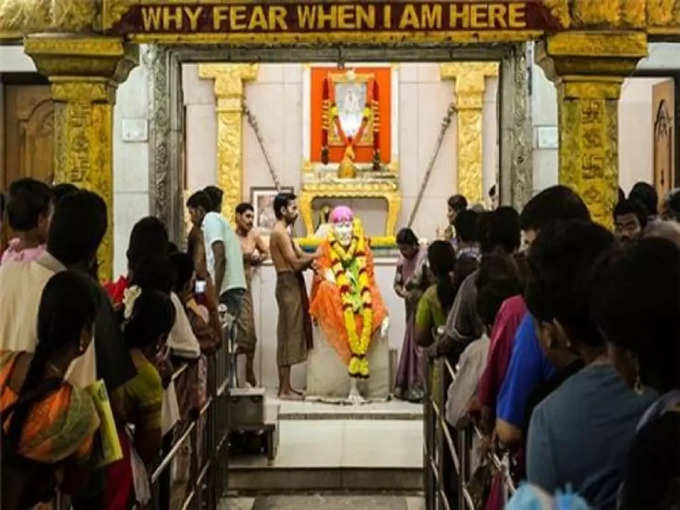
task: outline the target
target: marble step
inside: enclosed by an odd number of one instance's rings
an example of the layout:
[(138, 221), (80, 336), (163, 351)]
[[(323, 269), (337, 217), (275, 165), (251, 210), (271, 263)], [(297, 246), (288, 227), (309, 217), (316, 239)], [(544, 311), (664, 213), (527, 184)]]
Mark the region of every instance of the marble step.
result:
[(423, 406), (419, 404), (414, 404), (407, 402), (393, 400), (386, 402), (374, 402), (356, 406), (344, 405), (340, 403), (331, 403), (315, 401), (291, 402), (276, 402), (279, 406), (278, 415), (280, 420), (423, 420)]
[(270, 461), (263, 455), (234, 456), (229, 459), (228, 485), (230, 490), (242, 491), (369, 490), (396, 490), (413, 491), (422, 489), (422, 462), (423, 456), (422, 422), (414, 420), (280, 420), (280, 439), (277, 457)]

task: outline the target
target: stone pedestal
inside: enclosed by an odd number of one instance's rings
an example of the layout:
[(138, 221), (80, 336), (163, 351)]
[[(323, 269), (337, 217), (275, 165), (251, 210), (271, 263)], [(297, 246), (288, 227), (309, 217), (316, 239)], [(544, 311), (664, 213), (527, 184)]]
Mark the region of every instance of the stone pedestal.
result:
[[(350, 379), (347, 368), (331, 345), (327, 343), (322, 331), (318, 326), (313, 326), (314, 347), (310, 352), (307, 363), (307, 385), (306, 398), (342, 402), (347, 398), (350, 390)], [(371, 377), (359, 382), (359, 389), (363, 397), (368, 401), (383, 400), (388, 398), (390, 391), (389, 346), (387, 335), (381, 336), (379, 330), (372, 341), (367, 354)]]

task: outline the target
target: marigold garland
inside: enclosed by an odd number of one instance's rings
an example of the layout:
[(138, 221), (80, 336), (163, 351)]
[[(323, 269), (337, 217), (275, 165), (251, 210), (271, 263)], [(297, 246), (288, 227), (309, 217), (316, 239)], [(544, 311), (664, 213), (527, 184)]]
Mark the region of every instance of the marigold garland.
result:
[[(367, 270), (366, 251), (366, 241), (360, 220), (356, 217), (353, 221), (353, 238), (347, 250), (342, 247), (332, 231), (329, 235), (331, 268), (340, 289), (346, 330), (347, 330), (350, 349), (352, 356), (348, 367), (348, 371), (351, 377), (367, 378), (369, 374), (369, 368), (366, 356), (373, 329), (373, 318), (372, 297)], [(347, 268), (355, 258), (358, 266), (358, 283), (361, 305), (360, 310), (356, 310), (353, 302), (351, 284), (347, 276)], [(358, 334), (355, 318), (355, 313), (361, 313), (363, 320), (361, 335)]]

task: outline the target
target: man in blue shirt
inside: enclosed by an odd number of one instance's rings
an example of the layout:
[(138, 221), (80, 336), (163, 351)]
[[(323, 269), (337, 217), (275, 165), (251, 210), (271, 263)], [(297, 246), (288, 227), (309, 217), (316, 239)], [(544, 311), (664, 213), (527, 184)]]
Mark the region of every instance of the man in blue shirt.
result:
[(535, 320), (540, 346), (554, 366), (563, 369), (577, 356), (587, 365), (564, 381), (534, 409), (529, 425), (526, 454), (528, 482), (540, 486), (549, 493), (571, 487), (587, 500), (591, 507), (606, 510), (616, 508), (616, 493), (622, 480), (627, 454), (637, 423), (654, 398), (652, 390), (638, 395), (628, 387), (609, 359), (604, 340), (589, 308), (593, 287), (593, 268), (601, 255), (614, 246), (614, 236), (603, 227), (589, 222), (564, 222), (542, 230), (530, 251), (528, 281), (525, 293), (527, 305)]
[(521, 428), (525, 419), (525, 409), (528, 398), (532, 391), (540, 384), (550, 379), (555, 374), (555, 369), (542, 350), (539, 344), (534, 325), (534, 318), (527, 312), (516, 333), (511, 359), (506, 376), (498, 397), (496, 413), (497, 417), (496, 426), (499, 437), (504, 444), (511, 445), (521, 440)]
[[(528, 313), (517, 331), (510, 361), (504, 382), (501, 388), (497, 402), (496, 433), (500, 441), (509, 447), (519, 444), (522, 438), (521, 430), (524, 422), (526, 405), (530, 395), (538, 384), (548, 381), (554, 373), (554, 369), (543, 353), (538, 342), (531, 317)], [(590, 215), (582, 199), (568, 187), (558, 185), (546, 189), (530, 200), (524, 208), (520, 216), (520, 221), (526, 244), (530, 246), (541, 230), (556, 223), (572, 220), (590, 221)]]

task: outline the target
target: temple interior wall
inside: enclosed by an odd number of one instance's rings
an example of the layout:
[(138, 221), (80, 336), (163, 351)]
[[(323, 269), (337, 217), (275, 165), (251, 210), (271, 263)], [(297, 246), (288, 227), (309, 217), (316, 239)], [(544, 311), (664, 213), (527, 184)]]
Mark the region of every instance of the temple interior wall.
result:
[[(148, 131), (149, 127), (148, 82), (152, 71), (142, 61), (118, 89), (114, 118), (114, 275), (126, 272), (125, 251), (133, 223), (150, 212)], [(403, 199), (399, 225), (405, 224), (412, 208), (447, 107), (454, 98), (453, 82), (440, 80), (438, 64), (400, 64), (399, 69), (399, 129), (397, 134), (400, 148), (400, 182)], [(262, 64), (256, 81), (246, 85), (246, 101), (258, 119), (265, 145), (282, 182), (299, 188), (303, 157), (302, 150), (302, 64), (272, 65)], [(185, 65), (182, 71), (186, 127), (186, 184), (189, 191), (216, 182), (216, 118), (212, 81), (198, 80), (196, 65)], [(635, 78), (624, 83), (620, 109), (620, 137), (619, 150), (621, 185), (627, 192), (637, 180), (651, 181), (651, 87), (656, 80)], [(557, 110), (555, 89), (538, 66), (532, 66), (531, 110), (534, 135), (533, 158), (535, 191), (557, 182), (558, 169), (557, 146)], [(445, 139), (414, 225), (415, 230), (424, 238), (432, 238), (445, 221), (445, 199), (456, 190), (456, 126), (455, 119)], [(269, 386), (275, 382), (275, 326), (276, 306), (272, 299), (275, 278), (271, 266), (264, 266), (255, 283), (256, 314), (260, 339), (266, 339), (257, 359), (259, 374)], [(494, 181), (498, 165), (497, 116), (497, 80), (488, 78), (483, 109), (483, 179), (485, 193)], [(244, 121), (244, 199), (248, 198), (252, 186), (271, 186), (272, 182), (252, 130)], [(403, 334), (403, 304), (391, 291), (395, 260), (385, 259), (378, 262), (377, 279), (392, 315), (390, 345), (398, 350)], [(650, 57), (640, 62), (639, 70), (667, 70), (673, 72), (680, 68), (680, 54), (673, 44), (650, 44)], [(0, 51), (0, 74), (35, 72), (35, 67), (20, 46), (1, 46)], [(366, 221), (368, 233), (381, 234), (386, 207), (378, 199), (350, 203)], [(0, 104), (3, 96), (0, 80)], [(0, 115), (0, 136), (3, 129)]]
[[(393, 134), (399, 145), (400, 184), (403, 202), (398, 226), (404, 226), (407, 222), (434, 148), (442, 120), (450, 103), (454, 100), (453, 81), (440, 79), (439, 64), (399, 64), (399, 83), (398, 132)], [(245, 85), (246, 103), (257, 119), (261, 134), (272, 164), (282, 183), (299, 189), (302, 177), (303, 155), (303, 64), (260, 64), (257, 79)], [(186, 143), (187, 165), (187, 189), (194, 190), (216, 182), (216, 128), (215, 105), (212, 80), (198, 79), (198, 64), (184, 64), (183, 69), (183, 89), (187, 124)], [(445, 199), (456, 191), (457, 128), (455, 118), (445, 137), (414, 223), (414, 229), (421, 236), (432, 240), (438, 228), (445, 227)], [(486, 85), (483, 114), (483, 137), (485, 149), (483, 159), (484, 190), (488, 190), (495, 180), (498, 166), (497, 109), (497, 78), (488, 78)], [(244, 118), (244, 199), (248, 198), (252, 187), (272, 186), (273, 182), (253, 131)], [(351, 200), (349, 204), (359, 211), (370, 235), (383, 235), (386, 205), (381, 199), (370, 200)]]

